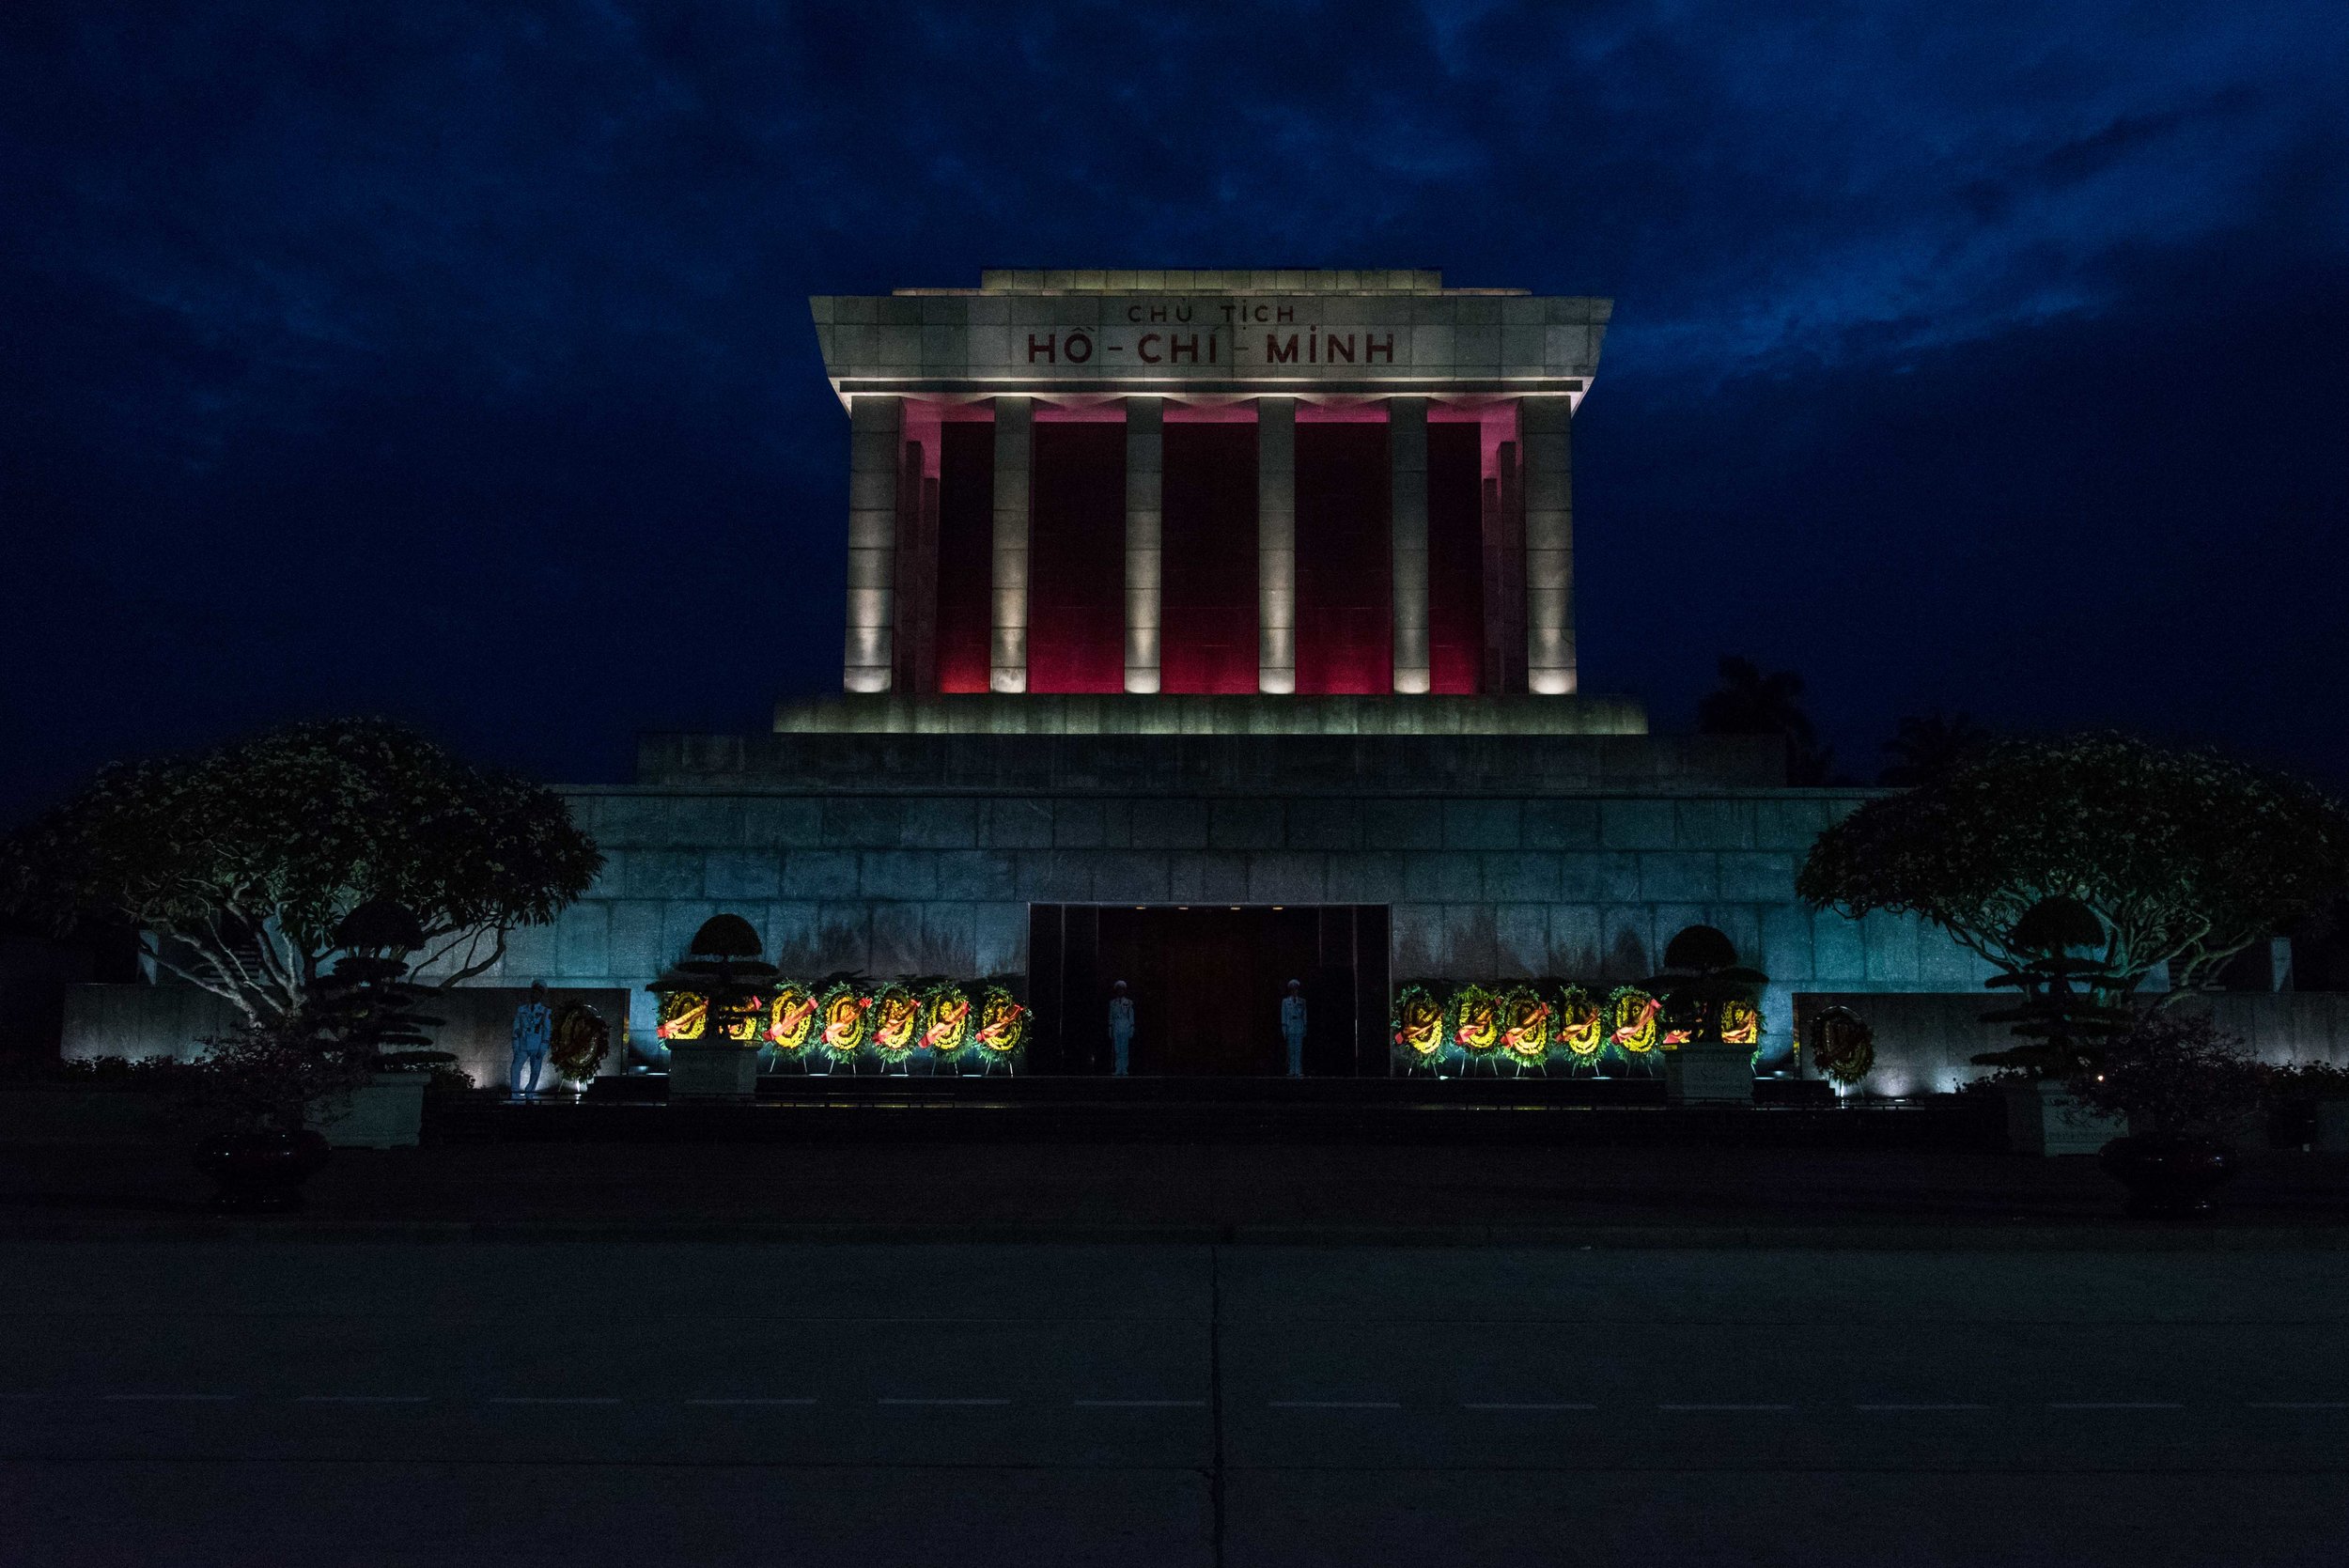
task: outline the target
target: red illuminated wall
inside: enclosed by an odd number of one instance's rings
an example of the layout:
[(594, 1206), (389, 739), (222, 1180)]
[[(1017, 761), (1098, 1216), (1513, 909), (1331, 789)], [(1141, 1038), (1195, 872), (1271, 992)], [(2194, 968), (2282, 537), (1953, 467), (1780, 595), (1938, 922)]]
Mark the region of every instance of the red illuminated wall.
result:
[(1252, 423), (1177, 423), (1170, 420), (1164, 427), (1162, 497), (1162, 609), (1161, 691), (1171, 693), (1245, 694), (1258, 691), (1256, 427)]
[(1040, 416), (1034, 428), (1027, 690), (1033, 692), (1115, 693), (1124, 691), (1125, 425), (1121, 421), (1048, 422)]
[(938, 511), (938, 556), (936, 607), (937, 691), (943, 692), (984, 692), (989, 688), (989, 658), (994, 427), (991, 422), (946, 423), (941, 429), (941, 457)]
[(1472, 694), (1478, 691), (1484, 651), (1482, 456), (1479, 427), (1474, 423), (1430, 423), (1428, 429), (1428, 579), (1432, 691), (1442, 694)]
[(1391, 521), (1388, 428), (1384, 422), (1308, 423), (1301, 417), (1296, 431), (1297, 691), (1304, 694), (1385, 693), (1392, 691)]

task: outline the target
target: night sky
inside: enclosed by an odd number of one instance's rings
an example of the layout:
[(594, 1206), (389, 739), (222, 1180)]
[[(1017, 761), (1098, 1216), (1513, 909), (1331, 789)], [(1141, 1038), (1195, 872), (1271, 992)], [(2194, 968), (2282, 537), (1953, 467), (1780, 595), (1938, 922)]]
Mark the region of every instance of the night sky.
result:
[(1722, 651), (1800, 671), (1844, 771), (1872, 780), (1893, 718), (1941, 704), (2006, 728), (2121, 723), (2349, 779), (2349, 6), (2229, 0), (2222, 4), (985, 6), (10, 4), (0, 9), (0, 823), (39, 804), (108, 758), (207, 742), (301, 714), (406, 716), (469, 753), (559, 781), (623, 781), (638, 729), (755, 729), (776, 695), (838, 686), (847, 422), (822, 378), (803, 296), (975, 284), (982, 266), (1438, 266), (1451, 284), (1613, 296), (1616, 320), (1577, 433), (1578, 576), (1585, 689), (1643, 697), (1658, 729), (1686, 727)]

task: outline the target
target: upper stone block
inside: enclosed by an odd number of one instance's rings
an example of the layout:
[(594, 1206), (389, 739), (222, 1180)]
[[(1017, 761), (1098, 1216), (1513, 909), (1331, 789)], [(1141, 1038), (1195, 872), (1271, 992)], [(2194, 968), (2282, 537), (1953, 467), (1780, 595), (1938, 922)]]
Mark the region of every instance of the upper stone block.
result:
[(991, 270), (988, 271), (979, 289), (900, 289), (886, 297), (812, 297), (809, 305), (830, 380), (844, 401), (860, 393), (972, 397), (1022, 394), (1048, 397), (1154, 394), (1175, 396), (1580, 396), (1594, 377), (1612, 302), (1586, 297), (1537, 297), (1517, 288), (1447, 288), (1436, 270)]

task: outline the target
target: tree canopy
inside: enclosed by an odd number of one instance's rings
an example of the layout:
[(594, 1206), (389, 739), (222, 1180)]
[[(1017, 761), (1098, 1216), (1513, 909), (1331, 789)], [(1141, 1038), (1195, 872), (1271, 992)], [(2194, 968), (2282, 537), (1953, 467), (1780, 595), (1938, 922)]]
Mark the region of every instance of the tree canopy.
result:
[(552, 791), (516, 775), (473, 767), (410, 729), (379, 720), (297, 723), (213, 752), (108, 766), (76, 797), (0, 845), (0, 906), (59, 924), (91, 913), (132, 922), (156, 965), (233, 1001), (249, 1020), (282, 1018), (300, 1012), (336, 947), (335, 927), (359, 906), (393, 899), (415, 915), (423, 939), (416, 967), (439, 971), (444, 986), (481, 974), (501, 958), (509, 928), (546, 922), (590, 885), (603, 860)]
[(1786, 749), (1789, 784), (1813, 786), (1828, 783), (1833, 767), (1833, 748), (1819, 745), (1812, 722), (1799, 705), (1805, 683), (1800, 675), (1787, 671), (1765, 673), (1759, 665), (1740, 656), (1722, 655), (1718, 663), (1720, 687), (1699, 701), (1697, 715), (1699, 732), (1705, 735), (1781, 737)]
[(2171, 751), (2112, 733), (2061, 739), (2008, 741), (1901, 796), (1869, 801), (1819, 836), (1797, 878), (1797, 892), (1807, 902), (1857, 917), (1877, 909), (1922, 914), (1977, 953), (2011, 970), (2030, 961), (2013, 938), (2021, 915), (2043, 898), (2064, 895), (2087, 905), (2106, 924), (2105, 966), (2130, 987), (2166, 962), (2175, 994), (2206, 986), (2226, 960), (2349, 885), (2349, 813), (2311, 784), (2196, 751)]
[(1893, 736), (1882, 748), (1890, 760), (1879, 775), (1879, 783), (1890, 787), (1912, 787), (1935, 781), (1986, 752), (1995, 741), (1991, 734), (1964, 711), (1951, 716), (1937, 709), (1926, 715), (1900, 717)]

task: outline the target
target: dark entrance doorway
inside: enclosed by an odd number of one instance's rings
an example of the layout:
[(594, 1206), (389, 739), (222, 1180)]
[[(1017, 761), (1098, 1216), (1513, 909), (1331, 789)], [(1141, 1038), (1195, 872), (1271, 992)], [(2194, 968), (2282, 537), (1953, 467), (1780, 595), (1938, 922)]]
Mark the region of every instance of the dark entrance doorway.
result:
[(1255, 1076), (1285, 1073), (1285, 1049), (1279, 1025), (1280, 1002), (1289, 979), (1303, 982), (1309, 1008), (1304, 1070), (1312, 1077), (1385, 1075), (1388, 967), (1388, 913), (1384, 906), (1174, 907), (1031, 906), (1031, 990), (1039, 1032), (1031, 1056), (1041, 1070), (1085, 1074), (1112, 1070), (1106, 1009), (1113, 982), (1125, 980), (1135, 1003), (1136, 1027), (1130, 1070), (1140, 1076)]

